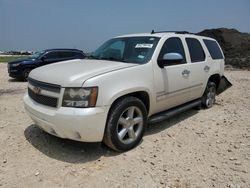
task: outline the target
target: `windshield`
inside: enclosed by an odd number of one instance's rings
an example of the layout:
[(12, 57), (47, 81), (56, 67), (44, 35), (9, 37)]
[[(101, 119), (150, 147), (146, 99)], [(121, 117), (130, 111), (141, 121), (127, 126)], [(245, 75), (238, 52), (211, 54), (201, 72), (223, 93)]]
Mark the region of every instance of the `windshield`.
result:
[(30, 56), (31, 59), (35, 59), (39, 57), (46, 52), (44, 51), (39, 51), (37, 52), (36, 52)]
[(115, 38), (110, 40), (106, 42), (95, 51), (89, 55), (90, 60), (91, 59), (98, 59), (105, 60), (118, 61), (130, 63), (135, 63), (142, 64), (148, 62), (151, 58), (155, 48), (160, 38), (156, 37), (124, 37), (122, 38)]

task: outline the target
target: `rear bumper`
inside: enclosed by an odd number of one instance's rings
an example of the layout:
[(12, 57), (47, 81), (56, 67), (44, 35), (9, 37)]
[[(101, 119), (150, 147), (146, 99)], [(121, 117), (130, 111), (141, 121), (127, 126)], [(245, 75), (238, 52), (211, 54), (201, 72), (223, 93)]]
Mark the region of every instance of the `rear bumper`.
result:
[(70, 108), (64, 107), (56, 108), (52, 108), (39, 104), (34, 101), (25, 93), (24, 99), (24, 103), (25, 109), (28, 114), (37, 126), (50, 134), (54, 135), (58, 137), (65, 138), (78, 141), (87, 142), (101, 142), (103, 138), (108, 111), (109, 107), (82, 108), (83, 109), (77, 108)]

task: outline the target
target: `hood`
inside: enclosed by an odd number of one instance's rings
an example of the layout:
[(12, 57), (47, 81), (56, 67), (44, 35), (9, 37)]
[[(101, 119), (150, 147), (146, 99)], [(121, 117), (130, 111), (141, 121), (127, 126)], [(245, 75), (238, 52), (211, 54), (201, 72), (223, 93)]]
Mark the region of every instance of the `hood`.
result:
[(94, 76), (121, 69), (134, 66), (137, 66), (137, 64), (125, 63), (113, 61), (100, 60), (86, 59), (81, 60), (77, 59), (78, 60), (71, 60), (40, 67), (35, 69), (31, 71), (29, 77), (36, 80), (48, 83), (60, 85), (63, 87), (80, 87), (83, 85), (84, 81)]
[(9, 64), (12, 65), (10, 64), (23, 63), (27, 63), (32, 62), (35, 60), (33, 59), (29, 58), (31, 59), (28, 58), (26, 59), (18, 59), (7, 63)]

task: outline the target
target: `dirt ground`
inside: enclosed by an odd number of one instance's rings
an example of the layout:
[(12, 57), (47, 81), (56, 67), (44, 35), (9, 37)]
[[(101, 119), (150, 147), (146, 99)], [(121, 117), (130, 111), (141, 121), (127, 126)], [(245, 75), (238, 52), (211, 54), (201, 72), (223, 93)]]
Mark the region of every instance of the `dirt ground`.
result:
[(26, 82), (19, 82), (8, 77), (6, 64), (1, 63), (0, 68), (0, 187), (103, 187), (175, 187), (179, 188), (192, 187), (230, 187), (234, 188), (245, 187), (250, 187), (250, 71), (226, 71), (225, 74), (234, 86), (219, 96), (214, 107), (207, 110), (191, 110), (176, 116), (170, 120), (154, 125), (150, 125), (140, 145), (136, 148), (125, 153), (117, 153), (100, 144), (90, 144), (60, 139), (45, 133), (35, 126), (24, 111), (22, 99), (27, 86)]

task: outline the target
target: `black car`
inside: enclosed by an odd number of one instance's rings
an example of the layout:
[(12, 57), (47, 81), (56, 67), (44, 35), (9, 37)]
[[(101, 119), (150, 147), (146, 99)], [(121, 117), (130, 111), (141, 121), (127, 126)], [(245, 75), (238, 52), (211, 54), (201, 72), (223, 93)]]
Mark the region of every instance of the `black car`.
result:
[(8, 72), (10, 77), (20, 79), (26, 80), (28, 77), (30, 71), (35, 68), (49, 64), (62, 61), (74, 59), (83, 59), (85, 58), (85, 54), (80, 50), (74, 49), (50, 49), (48, 50), (41, 51), (35, 53), (29, 57), (25, 59), (21, 59), (13, 61), (8, 63)]

